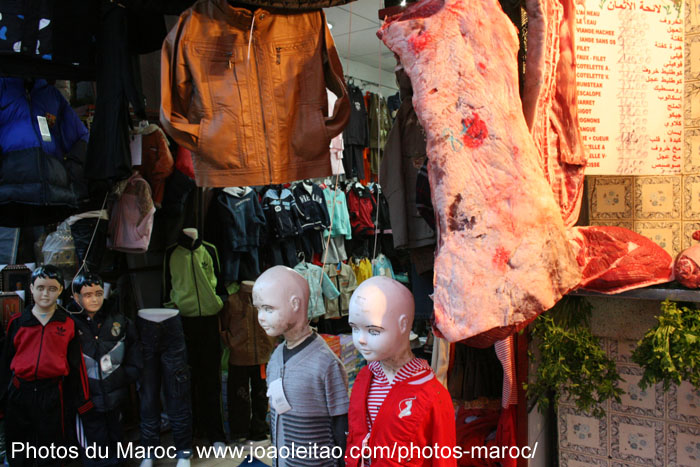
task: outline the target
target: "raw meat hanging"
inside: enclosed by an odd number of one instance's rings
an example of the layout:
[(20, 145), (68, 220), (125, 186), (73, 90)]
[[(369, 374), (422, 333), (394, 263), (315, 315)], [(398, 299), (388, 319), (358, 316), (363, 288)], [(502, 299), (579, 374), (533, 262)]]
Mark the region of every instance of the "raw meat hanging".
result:
[(398, 55), (414, 87), (413, 103), (428, 138), (429, 172), (432, 196), (437, 214), (439, 240), (435, 263), (434, 309), (437, 328), (451, 342), (460, 341), (490, 330), (516, 329), (551, 307), (581, 280), (581, 270), (569, 246), (559, 206), (545, 177), (538, 153), (524, 118), (518, 91), (517, 60), (518, 41), (514, 27), (495, 0), (468, 1), (464, 0), (424, 0), (384, 23), (377, 36)]
[[(695, 289), (700, 288), (700, 244), (695, 244), (679, 253), (675, 261), (674, 268), (675, 279), (680, 283), (686, 287)], [(691, 237), (696, 241), (700, 241), (700, 231), (695, 231)]]
[(555, 198), (559, 205), (566, 226), (570, 227), (577, 223), (583, 194), (584, 173), (587, 157), (579, 126), (576, 87), (574, 33), (576, 12), (573, 0), (526, 0), (526, 6), (528, 18), (527, 54), (523, 101), (523, 110), (530, 130), (541, 156), (541, 163)]

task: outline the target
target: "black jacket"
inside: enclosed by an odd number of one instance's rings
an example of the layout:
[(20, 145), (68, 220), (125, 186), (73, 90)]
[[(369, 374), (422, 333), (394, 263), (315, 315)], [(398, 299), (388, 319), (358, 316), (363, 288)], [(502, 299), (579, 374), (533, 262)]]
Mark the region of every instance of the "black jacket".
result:
[(130, 383), (137, 381), (143, 366), (141, 347), (135, 324), (118, 311), (115, 303), (106, 300), (102, 308), (95, 314), (94, 318), (89, 318), (85, 310), (73, 316), (80, 341), (87, 372), (91, 398), (97, 411), (107, 411), (117, 409), (127, 398)]
[(300, 220), (304, 217), (297, 204), (293, 194), (290, 190), (279, 185), (273, 185), (264, 192), (262, 203), (262, 207), (267, 221), (268, 231), (268, 239), (277, 238), (287, 238), (294, 237), (301, 234), (302, 230)]
[(352, 145), (361, 146), (362, 148), (369, 147), (369, 135), (368, 116), (362, 91), (357, 86), (349, 85), (348, 90), (351, 103), (351, 112), (349, 122), (347, 126), (343, 131), (343, 136), (344, 146), (347, 147)]
[(328, 210), (323, 191), (318, 185), (306, 181), (299, 183), (294, 187), (293, 192), (297, 205), (302, 214), (300, 220), (302, 231), (305, 232), (311, 230), (326, 230), (330, 225), (330, 220)]

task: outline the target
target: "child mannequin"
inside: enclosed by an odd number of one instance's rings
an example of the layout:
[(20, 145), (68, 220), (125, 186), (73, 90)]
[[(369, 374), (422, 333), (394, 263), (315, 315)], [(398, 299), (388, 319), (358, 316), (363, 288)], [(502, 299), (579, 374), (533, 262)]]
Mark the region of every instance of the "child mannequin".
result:
[(258, 312), (258, 322), (269, 336), (283, 336), (286, 341), (274, 350), (267, 368), (267, 383), (271, 409), (271, 432), (273, 445), (279, 450), (284, 446), (288, 448), (303, 446), (309, 448), (316, 447), (317, 453), (324, 448), (330, 452), (335, 448), (331, 456), (314, 455), (310, 452), (297, 460), (278, 457), (273, 465), (280, 467), (299, 464), (323, 467), (333, 467), (341, 465), (347, 424), (348, 399), (347, 390), (347, 375), (341, 362), (321, 337), (310, 328), (308, 319), (309, 287), (307, 281), (298, 272), (283, 266), (275, 266), (262, 274), (255, 283), (253, 289), (253, 303)]
[(57, 308), (57, 300), (63, 290), (63, 278), (59, 270), (50, 264), (36, 268), (31, 276), (31, 291), (35, 304), (26, 308), (21, 314), (13, 316), (8, 324), (7, 335), (0, 364), (0, 398), (7, 397), (5, 411), (5, 430), (8, 462), (13, 466), (32, 465), (62, 465), (61, 459), (36, 459), (21, 448), (13, 453), (13, 443), (24, 443), (37, 448), (65, 445), (66, 440), (65, 421), (75, 420), (75, 411), (82, 415), (94, 408), (88, 396), (87, 376), (74, 321), (62, 310)]
[[(375, 276), (363, 282), (350, 299), (349, 321), (353, 334), (353, 343), (369, 364), (360, 371), (353, 387), (349, 413), (349, 431), (347, 442), (346, 466), (365, 466), (371, 461), (371, 467), (405, 465), (456, 467), (456, 459), (451, 455), (456, 441), (454, 409), (449, 393), (437, 380), (426, 361), (414, 357), (410, 347), (410, 331), (413, 323), (414, 303), (411, 292), (399, 282), (385, 276)], [(387, 453), (362, 459), (363, 444), (377, 452), (382, 452), (372, 448), (397, 445), (393, 458)], [(438, 453), (433, 452), (431, 456), (410, 449), (415, 446), (419, 449), (428, 446), (438, 448)]]
[(120, 419), (122, 405), (128, 397), (129, 385), (137, 380), (143, 365), (141, 348), (135, 326), (115, 305), (104, 298), (104, 283), (98, 275), (91, 273), (82, 273), (73, 280), (73, 297), (80, 310), (74, 317), (86, 366), (91, 395), (96, 408), (80, 417), (87, 444), (108, 447), (109, 459), (91, 459), (85, 456), (82, 464), (86, 466), (105, 466), (118, 465), (125, 460), (117, 458), (117, 443), (125, 441)]

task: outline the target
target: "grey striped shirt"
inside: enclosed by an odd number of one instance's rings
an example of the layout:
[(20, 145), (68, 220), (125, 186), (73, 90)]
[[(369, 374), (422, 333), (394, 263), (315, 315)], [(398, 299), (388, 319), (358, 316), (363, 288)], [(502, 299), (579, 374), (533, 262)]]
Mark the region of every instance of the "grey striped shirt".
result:
[(280, 415), (271, 407), (271, 424), (272, 444), (277, 447), (278, 453), (287, 453), (282, 447), (292, 448), (292, 442), (296, 451), (301, 446), (317, 447), (316, 458), (313, 452), (284, 459), (278, 456), (274, 465), (278, 467), (334, 467), (339, 464), (334, 458), (319, 458), (323, 445), (331, 448), (335, 445), (332, 432), (331, 417), (347, 414), (349, 402), (347, 389), (348, 385), (347, 374), (341, 362), (320, 336), (316, 335), (314, 341), (289, 359), (285, 365), (283, 361), (283, 344), (278, 346), (273, 353), (267, 367), (267, 380), (268, 384), (282, 377), (284, 394), (291, 407), (288, 412)]

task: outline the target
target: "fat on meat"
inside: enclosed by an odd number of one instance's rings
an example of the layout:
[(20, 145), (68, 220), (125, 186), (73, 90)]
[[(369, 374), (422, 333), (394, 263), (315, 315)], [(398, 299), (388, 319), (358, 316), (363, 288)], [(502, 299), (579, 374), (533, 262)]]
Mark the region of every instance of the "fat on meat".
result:
[(613, 294), (651, 285), (668, 282), (674, 279), (673, 267), (674, 261), (670, 254), (653, 241), (637, 233), (621, 227), (611, 226), (587, 226), (570, 228), (568, 232), (572, 250), (576, 255), (578, 261), (583, 270), (580, 288), (607, 294)]
[(495, 0), (468, 1), (464, 0), (423, 0), (399, 15), (388, 19), (378, 32), (380, 39), (398, 56), (413, 85), (413, 103), (419, 119), (427, 134), (427, 150), (432, 200), (436, 210), (439, 239), (436, 252), (433, 296), (436, 327), (452, 343), (490, 331), (519, 327), (551, 307), (581, 280), (581, 270), (568, 244), (563, 220), (539, 161), (539, 154), (526, 124), (519, 95), (517, 64), (518, 41), (515, 28)]
[(578, 220), (583, 194), (584, 174), (588, 153), (583, 142), (579, 126), (575, 66), (575, 47), (574, 38), (576, 9), (573, 0), (526, 0), (526, 7), (528, 18), (527, 50), (523, 98), (523, 111), (529, 127), (541, 156), (541, 164), (559, 206), (566, 226), (573, 226)]

